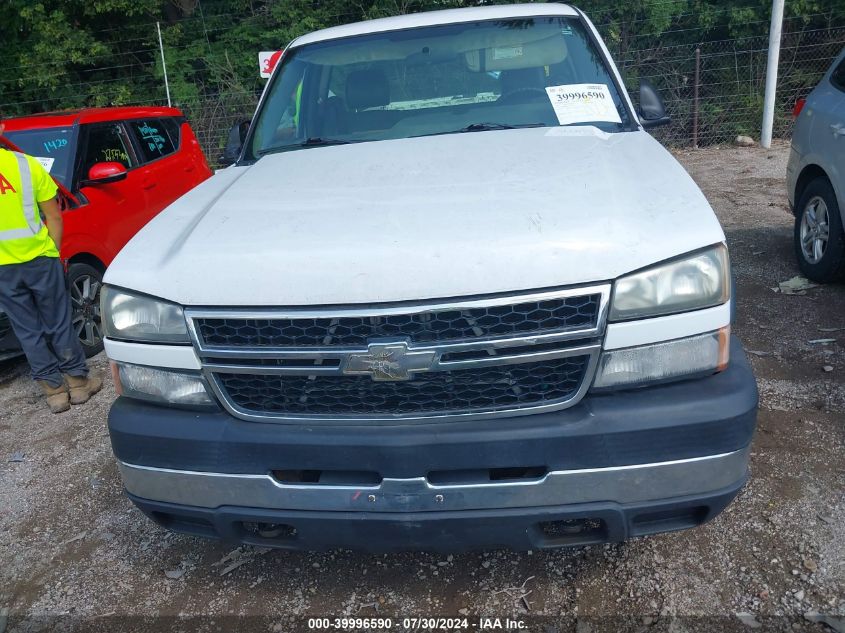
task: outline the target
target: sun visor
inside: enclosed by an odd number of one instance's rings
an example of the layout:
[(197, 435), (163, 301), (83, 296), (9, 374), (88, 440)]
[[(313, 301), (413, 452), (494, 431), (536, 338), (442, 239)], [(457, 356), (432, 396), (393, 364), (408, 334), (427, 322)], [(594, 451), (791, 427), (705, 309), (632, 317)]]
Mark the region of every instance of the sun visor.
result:
[(474, 72), (503, 71), (517, 69), (540, 67), (557, 64), (565, 60), (568, 53), (565, 40), (562, 35), (558, 34), (544, 39), (527, 42), (498, 45), (466, 52), (465, 59), (468, 69)]
[(400, 60), (419, 49), (415, 42), (392, 42), (386, 39), (377, 39), (370, 42), (365, 46), (338, 45), (328, 46), (324, 48), (317, 47), (313, 50), (306, 47), (299, 55), (299, 60), (320, 65), (334, 65), (338, 66)]

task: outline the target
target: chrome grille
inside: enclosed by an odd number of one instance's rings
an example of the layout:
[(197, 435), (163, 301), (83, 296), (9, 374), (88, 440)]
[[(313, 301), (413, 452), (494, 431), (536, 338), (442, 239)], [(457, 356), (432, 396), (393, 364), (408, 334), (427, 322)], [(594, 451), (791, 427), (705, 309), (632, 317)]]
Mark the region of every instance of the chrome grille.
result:
[(470, 411), (483, 412), (569, 398), (578, 390), (589, 362), (589, 355), (540, 362), (506, 366), (483, 367), (449, 372), (429, 372), (410, 381), (396, 382), (376, 382), (365, 376), (286, 376), (231, 374), (219, 373), (216, 378), (232, 400), (241, 410), (264, 413), (311, 415), (379, 415), (388, 412), (399, 415)]
[(244, 419), (267, 421), (316, 421), (341, 424), (350, 419), (373, 422), (524, 414), (565, 408), (578, 402), (591, 383), (599, 352), (610, 288), (606, 285), (511, 296), (503, 296), (419, 305), (402, 304), (347, 308), (223, 310), (186, 309), (191, 332), (207, 378), (222, 404), (233, 414)]
[(406, 337), (409, 341), (423, 343), (456, 341), (469, 339), (513, 336), (594, 327), (598, 319), (601, 293), (539, 300), (516, 304), (496, 305), (407, 313), (364, 316), (261, 318), (199, 318), (196, 322), (197, 333), (204, 344), (212, 346), (270, 347), (360, 346), (375, 338), (392, 337)]

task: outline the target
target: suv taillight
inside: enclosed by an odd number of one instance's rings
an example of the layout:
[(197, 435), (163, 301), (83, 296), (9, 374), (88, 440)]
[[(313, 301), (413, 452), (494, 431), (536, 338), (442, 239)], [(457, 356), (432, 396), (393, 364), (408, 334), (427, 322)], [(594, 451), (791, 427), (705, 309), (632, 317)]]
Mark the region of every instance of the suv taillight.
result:
[(803, 98), (799, 98), (796, 102), (792, 112), (793, 117), (797, 119), (803, 109), (803, 108), (807, 100)]

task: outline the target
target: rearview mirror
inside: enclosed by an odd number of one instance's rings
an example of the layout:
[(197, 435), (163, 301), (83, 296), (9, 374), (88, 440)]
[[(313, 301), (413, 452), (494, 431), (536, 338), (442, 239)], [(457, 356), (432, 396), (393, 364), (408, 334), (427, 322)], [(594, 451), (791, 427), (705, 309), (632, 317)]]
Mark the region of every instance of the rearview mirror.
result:
[(250, 120), (246, 119), (237, 123), (230, 128), (223, 154), (219, 159), (220, 163), (227, 166), (236, 163), (241, 153), (250, 125)]
[(645, 80), (641, 80), (639, 90), (639, 104), (638, 113), (641, 125), (645, 128), (651, 128), (667, 124), (671, 122), (671, 118), (667, 115), (664, 103), (660, 95), (651, 83)]
[(127, 170), (125, 166), (118, 162), (101, 162), (95, 164), (89, 169), (88, 176), (81, 184), (85, 186), (109, 184), (125, 179), (127, 176)]

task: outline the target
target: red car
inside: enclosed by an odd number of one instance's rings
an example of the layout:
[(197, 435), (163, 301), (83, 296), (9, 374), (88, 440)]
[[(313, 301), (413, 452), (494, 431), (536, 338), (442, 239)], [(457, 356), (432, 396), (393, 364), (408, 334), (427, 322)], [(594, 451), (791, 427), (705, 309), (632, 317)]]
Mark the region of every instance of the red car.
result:
[[(99, 291), (104, 271), (124, 245), (151, 219), (176, 199), (212, 175), (196, 137), (181, 111), (165, 107), (112, 107), (43, 114), (4, 120), (6, 144), (40, 159), (62, 189), (64, 213), (64, 233), (61, 256), (67, 267), (75, 326), (88, 357), (98, 352), (103, 348), (99, 308)], [(0, 313), (0, 354), (19, 349), (4, 314)]]

